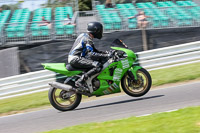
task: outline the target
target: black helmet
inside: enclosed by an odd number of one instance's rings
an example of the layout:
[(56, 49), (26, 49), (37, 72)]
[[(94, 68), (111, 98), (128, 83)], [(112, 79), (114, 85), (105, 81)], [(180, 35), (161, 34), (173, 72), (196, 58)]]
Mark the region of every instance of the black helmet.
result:
[(101, 23), (97, 22), (92, 22), (88, 23), (87, 31), (93, 35), (95, 39), (96, 38), (101, 39), (102, 38), (103, 30), (103, 25)]

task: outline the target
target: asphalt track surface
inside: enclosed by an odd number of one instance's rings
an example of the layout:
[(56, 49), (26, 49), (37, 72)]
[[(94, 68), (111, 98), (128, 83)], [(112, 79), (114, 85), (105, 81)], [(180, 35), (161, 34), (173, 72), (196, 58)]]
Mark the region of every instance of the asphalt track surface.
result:
[(0, 133), (30, 133), (46, 131), (54, 129), (58, 129), (70, 126), (84, 123), (95, 122), (99, 122), (103, 121), (123, 118), (133, 116), (139, 116), (159, 112), (163, 112), (186, 107), (191, 106), (200, 106), (200, 82), (197, 83), (192, 83), (174, 87), (166, 88), (155, 90), (150, 91), (149, 93), (142, 97), (137, 98), (126, 95), (116, 96), (111, 98), (107, 98), (99, 100), (82, 103), (79, 106), (76, 110), (65, 112), (60, 112), (52, 108), (34, 112), (3, 117), (0, 117)]

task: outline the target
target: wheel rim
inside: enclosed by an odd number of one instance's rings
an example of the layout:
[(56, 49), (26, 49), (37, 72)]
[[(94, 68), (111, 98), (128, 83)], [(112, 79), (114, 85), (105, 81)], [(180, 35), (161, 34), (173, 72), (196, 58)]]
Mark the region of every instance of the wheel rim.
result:
[(63, 95), (67, 92), (60, 90), (62, 89), (59, 89), (55, 88), (53, 92), (53, 99), (56, 104), (61, 107), (66, 108), (72, 106), (75, 102), (77, 98), (77, 97), (76, 93), (75, 93), (69, 97), (68, 98), (64, 98)]
[(148, 79), (147, 75), (143, 72), (139, 70), (138, 70), (137, 74), (138, 80), (135, 82), (134, 83), (132, 79), (131, 81), (131, 79), (128, 75), (127, 73), (125, 76), (124, 81), (123, 81), (127, 91), (130, 91), (128, 92), (136, 94), (144, 92), (147, 88), (148, 86)]

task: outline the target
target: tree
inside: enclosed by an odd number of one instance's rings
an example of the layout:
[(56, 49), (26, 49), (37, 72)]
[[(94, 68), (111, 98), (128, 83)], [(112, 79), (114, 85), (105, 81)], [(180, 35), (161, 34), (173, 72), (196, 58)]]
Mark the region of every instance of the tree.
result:
[(8, 5), (3, 5), (0, 7), (4, 10), (11, 10), (10, 6)]
[(49, 7), (53, 8), (67, 6), (68, 5), (69, 6), (73, 6), (73, 4), (72, 3), (76, 0), (48, 0), (47, 3), (40, 5), (44, 7)]
[(92, 8), (92, 4), (91, 0), (79, 0), (79, 10), (81, 11), (85, 11), (93, 9)]
[(3, 5), (0, 7), (4, 10), (15, 10), (20, 8), (21, 2), (19, 2), (15, 4)]
[[(48, 0), (47, 3), (41, 5), (44, 7), (49, 7), (53, 8), (67, 6), (67, 5), (69, 6), (73, 6), (74, 3), (75, 5), (77, 0)], [(79, 9), (80, 11), (84, 11), (91, 10), (92, 8), (92, 0), (78, 0), (79, 5)]]

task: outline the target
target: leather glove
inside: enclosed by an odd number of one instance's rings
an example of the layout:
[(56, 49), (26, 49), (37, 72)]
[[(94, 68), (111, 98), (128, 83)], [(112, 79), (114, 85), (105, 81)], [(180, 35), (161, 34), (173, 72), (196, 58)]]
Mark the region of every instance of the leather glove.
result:
[(110, 50), (108, 54), (109, 59), (110, 58), (113, 57), (113, 56), (115, 52), (115, 50)]

